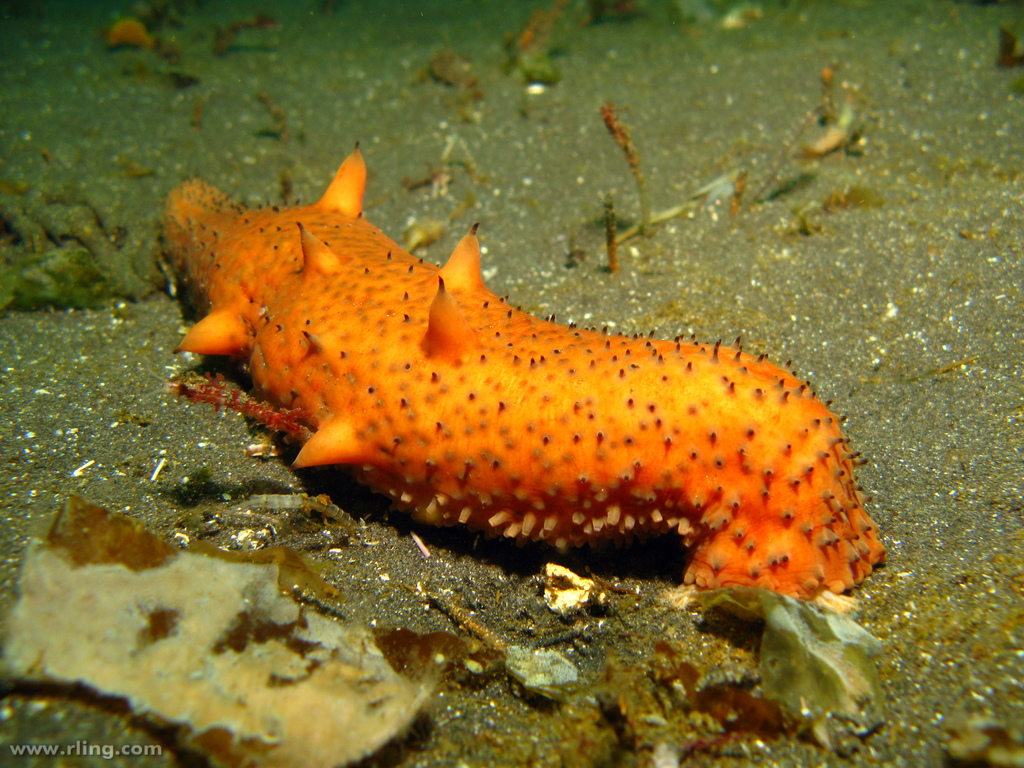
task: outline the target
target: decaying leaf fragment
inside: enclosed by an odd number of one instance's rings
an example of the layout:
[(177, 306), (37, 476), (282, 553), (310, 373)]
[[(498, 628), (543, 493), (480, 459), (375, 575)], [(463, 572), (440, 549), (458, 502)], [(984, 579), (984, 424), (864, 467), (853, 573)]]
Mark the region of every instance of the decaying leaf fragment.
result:
[(706, 592), (697, 598), (702, 607), (722, 609), (745, 620), (761, 619), (766, 623), (760, 646), (761, 685), (766, 697), (780, 703), (791, 715), (801, 719), (813, 737), (824, 747), (831, 748), (837, 738), (847, 731), (864, 737), (884, 722), (881, 685), (873, 659), (882, 652), (881, 642), (849, 618), (817, 605), (756, 588), (734, 587)]
[(594, 580), (582, 577), (565, 567), (554, 563), (547, 563), (544, 567), (544, 601), (551, 611), (560, 615), (567, 615), (582, 611), (591, 605), (604, 606), (607, 602), (607, 594), (599, 589)]
[(237, 562), (170, 549), (135, 521), (73, 497), (52, 527), (45, 541), (28, 551), (20, 582), (21, 598), (8, 618), (3, 663), (8, 674), (24, 679), (84, 685), (103, 693), (124, 698), (136, 714), (178, 726), (184, 746), (204, 751), (215, 766), (324, 767), (348, 764), (369, 755), (408, 726), (432, 691), (431, 680), (410, 681), (394, 672), (365, 628), (323, 617), (282, 594), (278, 565)]

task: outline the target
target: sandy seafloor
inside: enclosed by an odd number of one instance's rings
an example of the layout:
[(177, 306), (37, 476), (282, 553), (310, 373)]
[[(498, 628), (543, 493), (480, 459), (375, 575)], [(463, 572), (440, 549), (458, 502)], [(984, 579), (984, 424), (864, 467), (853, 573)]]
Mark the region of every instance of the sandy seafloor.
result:
[[(847, 419), (845, 432), (870, 461), (860, 472), (889, 560), (858, 589), (861, 624), (886, 643), (880, 666), (888, 707), (885, 725), (843, 758), (794, 737), (740, 742), (687, 757), (685, 765), (942, 765), (945, 721), (956, 712), (986, 713), (1006, 725), (1024, 722), (1024, 267), (1024, 101), (1010, 86), (1023, 73), (994, 66), (1000, 25), (1024, 31), (1022, 5), (937, 2), (764, 2), (764, 17), (739, 30), (676, 23), (666, 2), (647, 0), (644, 15), (628, 22), (580, 26), (581, 8), (571, 5), (554, 38), (562, 82), (536, 95), (503, 71), (503, 36), (523, 30), (534, 2), (340, 2), (328, 16), (320, 3), (206, 3), (182, 15), (183, 27), (160, 31), (181, 47), (177, 66), (143, 50), (106, 50), (99, 33), (128, 3), (7, 3), (0, 27), (0, 176), (8, 189), (51, 191), (93, 205), (106, 229), (122, 233), (125, 264), (153, 271), (163, 199), (182, 178), (199, 174), (245, 203), (280, 202), (283, 172), (301, 200), (315, 199), (357, 139), (370, 166), (366, 216), (396, 238), (411, 218), (444, 218), (472, 193), (475, 202), (423, 256), (440, 262), (472, 221), (480, 221), (490, 286), (533, 312), (624, 331), (733, 340), (793, 365)], [(366, 526), (340, 557), (325, 554), (335, 534), (283, 540), (326, 562), (350, 617), (419, 630), (460, 630), (404, 587), (421, 582), (459, 594), (476, 618), (511, 643), (576, 629), (578, 640), (558, 646), (594, 681), (606, 663), (633, 664), (660, 638), (671, 638), (710, 678), (751, 675), (755, 648), (748, 637), (709, 631), (697, 613), (667, 609), (659, 595), (680, 578), (682, 557), (673, 541), (652, 542), (621, 551), (568, 553), (482, 541), (464, 531), (423, 529), (338, 474), (290, 472), (284, 459), (249, 459), (243, 449), (256, 438), (241, 416), (175, 401), (162, 382), (198, 362), (171, 354), (189, 319), (158, 278), (150, 296), (99, 310), (12, 312), (0, 319), (0, 432), (2, 503), (0, 607), (11, 606), (22, 552), (70, 493), (130, 514), (169, 537), (190, 515), (224, 512), (251, 493), (325, 492)], [(498, 674), (476, 686), (448, 685), (432, 707), (432, 726), (387, 759), (402, 766), (642, 764), (649, 752), (588, 750), (586, 697), (559, 706), (538, 704)], [(636, 198), (626, 164), (597, 115), (608, 99), (621, 107), (643, 159), (655, 209), (671, 206), (719, 175), (744, 167), (752, 191), (774, 175), (807, 178), (795, 190), (730, 216), (727, 203), (703, 207), (623, 247), (621, 275), (603, 272), (603, 231), (591, 223), (611, 191), (624, 218), (635, 216)], [(0, 742), (125, 739), (125, 720), (78, 700), (18, 695), (0, 701)], [(794, 160), (793, 134), (821, 98), (819, 72), (830, 63), (854, 100), (862, 143), (819, 160)], [(608, 614), (565, 625), (542, 608), (536, 575), (552, 559), (622, 586)], [(433, 52), (447, 45), (471, 59), (485, 98), (467, 103), (456, 88), (417, 77)], [(450, 139), (473, 158), (475, 177), (456, 166), (445, 196), (401, 185), (437, 165)], [(225, 57), (212, 55), (212, 26), (267, 12), (280, 26), (245, 35)], [(854, 183), (885, 203), (822, 212), (820, 201)], [(210, 491), (189, 507), (174, 490), (203, 467), (210, 469)], [(266, 135), (275, 121), (257, 95), (261, 90), (284, 113), (288, 136)], [(572, 234), (587, 257), (575, 268), (565, 266)], [(794, 210), (808, 206), (814, 232), (799, 234)], [(171, 84), (170, 69), (199, 78), (190, 88)], [(409, 537), (415, 529), (433, 554), (426, 562)]]

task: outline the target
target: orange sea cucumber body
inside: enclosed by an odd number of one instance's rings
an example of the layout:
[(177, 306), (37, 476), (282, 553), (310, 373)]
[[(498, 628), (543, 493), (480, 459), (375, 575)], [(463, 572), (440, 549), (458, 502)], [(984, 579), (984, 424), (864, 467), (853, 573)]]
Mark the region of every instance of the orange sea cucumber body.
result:
[(708, 344), (624, 337), (557, 325), (514, 309), (483, 285), (475, 234), (465, 237), (443, 269), (416, 259), (366, 221), (361, 212), (365, 167), (358, 150), (344, 163), (323, 198), (311, 206), (246, 210), (199, 180), (186, 182), (171, 195), (165, 217), (165, 236), (171, 258), (206, 317), (189, 332), (179, 349), (208, 354), (226, 354), (247, 361), (257, 395), (278, 407), (306, 409), (312, 437), (298, 454), (295, 465), (350, 464), (364, 482), (422, 521), (564, 546), (677, 531), (688, 548), (684, 582), (704, 589), (741, 583), (802, 597), (851, 589), (884, 560), (884, 549), (853, 480), (853, 459), (835, 416), (792, 373), (740, 351)]

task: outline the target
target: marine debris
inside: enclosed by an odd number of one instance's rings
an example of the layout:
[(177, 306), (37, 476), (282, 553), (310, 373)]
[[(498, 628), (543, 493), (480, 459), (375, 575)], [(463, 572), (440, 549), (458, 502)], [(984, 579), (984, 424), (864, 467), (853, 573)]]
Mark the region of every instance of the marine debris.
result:
[(526, 692), (554, 700), (562, 699), (579, 680), (579, 672), (575, 664), (559, 651), (548, 649), (507, 643), (487, 626), (472, 616), (457, 600), (425, 589), (418, 584), (418, 593), (428, 605), (435, 607), (478, 640), (489, 653), (482, 654), (485, 661), (492, 659), (503, 665), (505, 673), (520, 684)]
[(736, 30), (746, 28), (751, 22), (763, 19), (764, 13), (761, 7), (757, 4), (744, 2), (737, 5), (730, 9), (720, 21), (721, 28), (725, 30)]
[(665, 760), (661, 765), (676, 767), (679, 759), (695, 753), (728, 752), (733, 744), (749, 738), (759, 741), (771, 741), (793, 732), (793, 723), (777, 704), (751, 688), (751, 680), (743, 676), (704, 673), (686, 658), (686, 650), (672, 641), (659, 639), (641, 664), (625, 663), (612, 656), (601, 679), (589, 692), (595, 698), (606, 727), (614, 731), (621, 750), (635, 754), (650, 750)]
[(110, 26), (106, 32), (106, 40), (108, 48), (127, 47), (132, 47), (149, 50), (154, 47), (155, 41), (143, 22), (135, 18), (122, 18)]
[(617, 247), (617, 223), (613, 197), (610, 193), (605, 196), (604, 203), (605, 232), (606, 236), (607, 264), (608, 271), (612, 274), (616, 274), (620, 271)]
[[(427, 171), (423, 176), (402, 178), (402, 185), (407, 191), (428, 190), (432, 199), (448, 198), (451, 185), (455, 182), (458, 169), (463, 170), (471, 181), (479, 183), (488, 183), (488, 179), (476, 169), (475, 161), (465, 141), (454, 133), (446, 139), (445, 146), (437, 163), (427, 165)], [(414, 218), (408, 222), (402, 238), (403, 247), (409, 252), (431, 245), (443, 236), (448, 225), (453, 223), (476, 205), (476, 195), (469, 189), (447, 215), (447, 221), (431, 217)]]
[[(629, 128), (618, 117), (619, 108), (608, 102), (598, 111), (610, 134), (623, 151), (636, 182), (640, 201), (641, 217), (639, 222), (623, 229), (619, 229), (614, 201), (610, 193), (604, 197), (603, 206), (608, 273), (617, 274), (620, 268), (618, 245), (640, 234), (649, 234), (655, 225), (691, 212), (705, 202), (715, 202), (728, 198), (730, 202), (730, 214), (735, 215), (739, 213), (746, 188), (747, 175), (744, 170), (738, 169), (721, 176), (691, 193), (683, 203), (651, 213), (648, 199), (646, 179), (640, 167), (640, 158), (632, 141)], [(570, 249), (570, 256), (566, 266), (576, 266), (585, 256), (580, 249)]]
[(412, 253), (418, 249), (425, 248), (437, 241), (443, 236), (445, 229), (445, 223), (439, 220), (431, 218), (416, 219), (409, 223), (403, 232), (402, 245), (407, 252)]
[(998, 67), (1005, 68), (1012, 68), (1024, 65), (1024, 52), (1016, 35), (1005, 27), (1000, 27), (999, 50), (996, 62)]
[(640, 233), (647, 236), (651, 233), (651, 214), (646, 179), (640, 166), (640, 158), (631, 137), (631, 129), (619, 119), (620, 109), (610, 102), (606, 102), (600, 109), (600, 114), (609, 133), (615, 142), (623, 151), (637, 187), (640, 209)]
[(565, 567), (554, 563), (547, 563), (544, 567), (544, 600), (549, 610), (558, 615), (565, 616), (579, 613), (591, 606), (604, 607), (608, 601), (608, 594), (592, 579), (582, 577)]
[(213, 765), (255, 768), (328, 768), (361, 760), (408, 728), (433, 690), (432, 677), (409, 680), (393, 671), (367, 629), (322, 616), (291, 598), (291, 579), (282, 583), (279, 565), (176, 551), (136, 521), (73, 497), (58, 515), (44, 541), (28, 551), (20, 582), (21, 597), (8, 620), (3, 662), (7, 673), (20, 681), (66, 686), (70, 697), (81, 687), (125, 700), (132, 713), (173, 735), (180, 749), (202, 752)]
[(570, 688), (579, 681), (579, 673), (577, 667), (559, 651), (542, 648), (530, 648), (518, 645), (511, 645), (506, 648), (505, 655), (506, 672), (528, 691), (555, 700), (562, 699)]
[(643, 12), (637, 0), (586, 0), (586, 12), (582, 24), (587, 25), (616, 21), (627, 21), (640, 17)]
[[(848, 82), (837, 83), (838, 66), (833, 64), (822, 68), (819, 74), (822, 100), (808, 112), (796, 127), (791, 138), (782, 145), (759, 186), (747, 199), (752, 203), (762, 203), (780, 197), (806, 185), (814, 176), (803, 169), (794, 175), (788, 173), (794, 158), (802, 160), (818, 160), (837, 152), (857, 155), (865, 144), (861, 129), (861, 120), (855, 104), (856, 86)], [(805, 134), (813, 127), (815, 131), (809, 140), (804, 141)], [(842, 91), (837, 95), (837, 87)]]
[(273, 99), (266, 91), (261, 90), (256, 93), (257, 100), (263, 105), (273, 121), (273, 127), (259, 130), (255, 134), (259, 136), (268, 137), (277, 139), (283, 143), (287, 143), (289, 139), (289, 133), (286, 113)]
[[(607, 262), (607, 271), (612, 274), (618, 273), (620, 268), (618, 245), (641, 234), (651, 234), (654, 225), (692, 212), (704, 202), (715, 202), (726, 197), (730, 198), (730, 213), (734, 215), (738, 212), (745, 188), (746, 176), (744, 171), (738, 170), (722, 176), (696, 190), (681, 204), (651, 213), (649, 207), (645, 177), (639, 167), (639, 157), (632, 143), (628, 129), (615, 115), (616, 107), (607, 103), (601, 110), (602, 117), (613, 137), (626, 154), (640, 194), (641, 221), (623, 229), (618, 228), (617, 216), (612, 195), (606, 195), (603, 203)], [(583, 259), (582, 251), (572, 251), (568, 265), (574, 265)]]
[(957, 712), (944, 723), (946, 738), (945, 748), (952, 765), (965, 768), (1018, 768), (1024, 764), (1024, 732), (1019, 727), (1007, 726), (995, 718), (982, 714), (969, 714), (965, 712)]
[(470, 60), (460, 53), (450, 48), (445, 47), (437, 50), (430, 56), (424, 75), (438, 82), (457, 88), (470, 99), (475, 100), (483, 99), (484, 95), (478, 85), (478, 80)]
[(883, 693), (874, 660), (882, 651), (882, 643), (848, 617), (806, 601), (801, 601), (761, 589), (746, 587), (732, 587), (699, 594), (696, 601), (706, 609), (719, 609), (745, 620), (764, 621), (765, 626), (761, 641), (759, 666), (762, 689), (767, 699), (775, 702), (823, 747), (833, 749), (849, 735), (866, 737), (884, 723)]
[(554, 0), (548, 9), (539, 8), (534, 11), (526, 27), (517, 35), (510, 35), (506, 38), (505, 45), (508, 56), (506, 71), (517, 74), (527, 84), (555, 85), (561, 78), (561, 73), (550, 59), (552, 48), (551, 41), (557, 23), (562, 16), (568, 0)]
[(223, 56), (234, 48), (236, 40), (241, 32), (247, 30), (264, 30), (277, 28), (278, 24), (274, 18), (264, 14), (259, 14), (251, 18), (237, 21), (226, 27), (214, 27), (214, 53), (218, 56)]
[[(793, 177), (786, 177), (785, 169), (792, 164), (794, 157), (804, 160), (817, 160), (839, 151), (855, 155), (864, 144), (854, 97), (856, 87), (848, 83), (836, 84), (837, 65), (822, 68), (820, 75), (822, 97), (818, 106), (808, 112), (791, 139), (783, 145), (754, 194), (748, 194), (748, 175), (745, 169), (738, 167), (697, 189), (681, 204), (652, 213), (648, 202), (646, 179), (642, 171), (639, 154), (632, 140), (629, 127), (619, 118), (620, 109), (610, 102), (602, 106), (599, 112), (610, 134), (623, 152), (636, 182), (640, 200), (641, 214), (639, 223), (623, 229), (616, 227), (614, 202), (606, 198), (604, 202), (604, 217), (608, 256), (608, 271), (614, 273), (618, 271), (618, 254), (615, 246), (640, 234), (648, 235), (655, 224), (690, 213), (703, 203), (715, 203), (728, 200), (730, 216), (736, 216), (748, 205), (770, 201), (804, 185), (814, 176), (805, 170)], [(814, 205), (808, 210), (795, 210), (797, 222), (786, 231), (809, 235), (821, 228), (809, 215), (822, 210), (829, 211), (844, 207), (875, 206), (884, 202), (869, 190), (851, 187), (850, 194), (839, 193), (830, 197), (821, 205)], [(800, 141), (811, 125), (818, 125), (818, 132), (804, 144)], [(578, 254), (569, 263), (574, 264), (580, 260)], [(841, 97), (837, 99), (837, 89), (841, 89)]]
[[(134, 8), (135, 16), (120, 18), (101, 32), (109, 50), (135, 49), (153, 52), (173, 65), (180, 63), (181, 51), (173, 35), (165, 36), (156, 34), (157, 30), (167, 25), (171, 19), (165, 7), (163, 12), (153, 6), (138, 2)], [(175, 77), (188, 77), (179, 73), (171, 71), (166, 73), (173, 83)], [(139, 64), (136, 74), (148, 72), (148, 69)], [(180, 25), (180, 20), (174, 18), (173, 24)]]
[(194, 372), (187, 372), (170, 380), (168, 386), (172, 392), (193, 402), (213, 405), (217, 411), (222, 408), (238, 412), (245, 416), (256, 420), (273, 430), (285, 433), (293, 437), (304, 439), (308, 437), (308, 429), (301, 423), (311, 415), (303, 409), (277, 409), (247, 394), (236, 386), (231, 384), (220, 374), (203, 376)]
[(838, 150), (850, 150), (862, 143), (857, 114), (854, 103), (853, 86), (847, 83), (841, 83), (842, 99), (837, 99), (836, 89), (837, 85), (836, 76), (838, 68), (835, 64), (821, 68), (820, 77), (822, 95), (820, 105), (811, 113), (814, 121), (819, 128), (817, 135), (803, 147), (802, 156), (806, 159), (823, 157)]

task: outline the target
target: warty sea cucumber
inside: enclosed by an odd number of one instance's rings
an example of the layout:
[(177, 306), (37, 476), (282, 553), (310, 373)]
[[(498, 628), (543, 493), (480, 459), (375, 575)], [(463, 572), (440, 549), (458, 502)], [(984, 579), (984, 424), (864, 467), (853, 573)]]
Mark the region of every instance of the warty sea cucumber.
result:
[(855, 459), (835, 417), (804, 381), (759, 357), (719, 345), (621, 336), (554, 324), (513, 308), (483, 284), (475, 226), (441, 269), (407, 253), (362, 216), (366, 166), (358, 148), (343, 163), (322, 198), (310, 206), (248, 210), (200, 180), (186, 181), (171, 194), (165, 212), (165, 240), (173, 263), (204, 317), (187, 333), (178, 350), (233, 357), (248, 365), (256, 396), (277, 407), (308, 412), (308, 438), (293, 466), (351, 464), (358, 478), (425, 523), (464, 526), (519, 541), (542, 540), (561, 548), (602, 540), (622, 542), (675, 530), (687, 549), (683, 582), (703, 589), (731, 585), (753, 585), (804, 598), (850, 590), (886, 556), (853, 477)]

